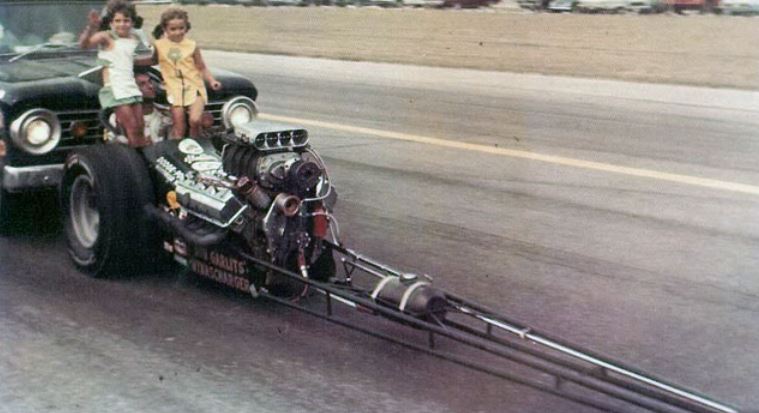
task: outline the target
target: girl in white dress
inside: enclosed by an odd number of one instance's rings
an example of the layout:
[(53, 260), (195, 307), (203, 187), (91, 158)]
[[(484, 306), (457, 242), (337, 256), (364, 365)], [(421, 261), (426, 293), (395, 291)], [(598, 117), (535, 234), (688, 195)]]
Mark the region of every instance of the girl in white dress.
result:
[[(140, 90), (137, 86), (134, 75), (135, 51), (142, 43), (133, 30), (133, 24), (137, 16), (134, 6), (125, 1), (115, 0), (108, 3), (107, 12), (102, 21), (96, 11), (91, 11), (88, 17), (89, 23), (79, 39), (81, 48), (99, 47), (98, 60), (103, 67), (102, 73), (104, 86), (99, 93), (100, 104), (104, 109), (113, 108), (119, 124), (124, 130), (130, 146), (137, 148), (146, 146), (152, 142), (144, 136), (144, 123), (142, 109), (142, 99)], [(105, 28), (109, 30), (96, 31)]]

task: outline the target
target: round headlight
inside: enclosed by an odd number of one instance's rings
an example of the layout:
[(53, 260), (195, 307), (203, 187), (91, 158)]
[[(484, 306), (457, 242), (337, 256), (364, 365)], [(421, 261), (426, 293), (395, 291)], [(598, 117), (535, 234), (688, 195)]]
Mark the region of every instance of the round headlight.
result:
[(224, 125), (227, 129), (239, 126), (251, 121), (257, 115), (258, 111), (255, 102), (250, 98), (242, 96), (238, 96), (231, 99), (224, 104), (222, 108), (222, 118)]
[(229, 121), (232, 126), (235, 127), (239, 126), (248, 122), (253, 118), (252, 114), (250, 110), (247, 106), (240, 105), (232, 109), (229, 117)]
[(11, 138), (15, 145), (26, 152), (37, 155), (44, 154), (54, 149), (60, 141), (61, 137), (61, 125), (56, 115), (51, 111), (44, 109), (32, 109), (22, 114), (11, 123), (10, 128), (10, 132)]
[(36, 119), (29, 122), (26, 128), (26, 134), (25, 139), (32, 145), (38, 147), (44, 144), (51, 137), (52, 133), (52, 129), (51, 125), (42, 119)]

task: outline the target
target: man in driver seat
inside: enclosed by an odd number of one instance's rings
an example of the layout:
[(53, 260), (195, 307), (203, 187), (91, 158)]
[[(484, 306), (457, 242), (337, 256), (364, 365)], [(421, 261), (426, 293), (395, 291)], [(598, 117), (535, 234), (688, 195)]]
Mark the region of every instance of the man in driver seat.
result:
[[(163, 108), (155, 103), (156, 92), (154, 84), (147, 72), (136, 69), (135, 74), (135, 81), (142, 95), (142, 104), (145, 130), (144, 131), (145, 137), (153, 143), (160, 142), (168, 138), (172, 125), (172, 119), (168, 109)], [(121, 135), (115, 135), (107, 129), (105, 139), (108, 142), (128, 143), (125, 136)]]

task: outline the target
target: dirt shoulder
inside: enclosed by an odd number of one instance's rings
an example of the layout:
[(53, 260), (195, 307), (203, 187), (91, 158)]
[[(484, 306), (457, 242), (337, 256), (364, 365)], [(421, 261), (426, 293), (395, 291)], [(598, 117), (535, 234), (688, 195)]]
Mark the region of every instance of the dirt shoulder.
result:
[[(680, 84), (759, 89), (759, 18), (704, 15), (587, 15), (509, 12), (496, 10), (480, 11), (356, 8), (300, 8), (282, 7), (254, 8), (211, 6), (187, 6), (193, 28), (190, 34), (203, 48), (236, 51), (450, 67)], [(146, 20), (146, 29), (152, 29), (165, 6), (142, 6), (137, 10)]]

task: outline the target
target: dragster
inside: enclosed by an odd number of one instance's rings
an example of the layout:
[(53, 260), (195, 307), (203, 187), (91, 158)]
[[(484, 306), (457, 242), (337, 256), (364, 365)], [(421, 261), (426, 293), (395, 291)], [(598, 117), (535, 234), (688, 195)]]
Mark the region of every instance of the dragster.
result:
[[(401, 271), (350, 248), (341, 241), (338, 219), (333, 212), (338, 195), (322, 157), (309, 145), (308, 130), (296, 126), (256, 119), (236, 126), (228, 125), (213, 138), (165, 141), (139, 151), (115, 144), (93, 146), (73, 151), (66, 161), (60, 191), (70, 257), (82, 271), (97, 278), (119, 272), (134, 273), (167, 257), (193, 273), (247, 293), (260, 300), (268, 300), (364, 333), (567, 400), (567, 405), (612, 412), (652, 412), (737, 413), (740, 409), (544, 332), (489, 309), (469, 299), (436, 287), (431, 276)], [(371, 324), (354, 322), (356, 317), (377, 317), (410, 328), (412, 338), (394, 336)], [(344, 316), (352, 309), (359, 315)]]

